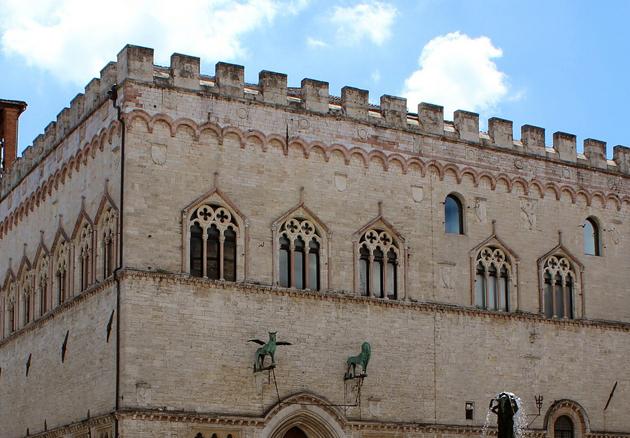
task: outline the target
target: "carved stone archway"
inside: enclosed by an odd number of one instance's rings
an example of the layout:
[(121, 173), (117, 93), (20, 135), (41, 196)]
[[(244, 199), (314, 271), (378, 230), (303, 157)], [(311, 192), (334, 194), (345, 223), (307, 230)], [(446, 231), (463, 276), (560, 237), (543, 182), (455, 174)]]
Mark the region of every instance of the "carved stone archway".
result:
[(297, 427), (309, 438), (345, 438), (341, 423), (342, 419), (340, 413), (329, 407), (326, 401), (315, 396), (302, 394), (290, 397), (274, 407), (267, 415), (265, 427), (260, 435), (265, 438), (283, 438), (292, 428)]
[(580, 404), (572, 400), (563, 399), (561, 400), (556, 400), (549, 408), (545, 416), (544, 423), (544, 429), (546, 429), (548, 438), (555, 438), (555, 424), (559, 417), (565, 416), (569, 418), (573, 424), (573, 438), (583, 438), (590, 433), (590, 423), (585, 410)]

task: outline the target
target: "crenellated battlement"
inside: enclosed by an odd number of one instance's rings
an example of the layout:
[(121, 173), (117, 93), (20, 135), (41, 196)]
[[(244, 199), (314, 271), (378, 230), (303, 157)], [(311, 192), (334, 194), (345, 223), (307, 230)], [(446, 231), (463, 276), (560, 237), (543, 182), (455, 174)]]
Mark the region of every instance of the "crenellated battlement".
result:
[(169, 68), (154, 65), (154, 49), (128, 45), (119, 52), (116, 63), (111, 62), (101, 71), (100, 78), (89, 81), (84, 93), (76, 96), (59, 114), (56, 121), (49, 124), (42, 135), (35, 139), (32, 146), (27, 147), (9, 173), (0, 176), (0, 197), (4, 197), (40, 160), (107, 99), (107, 93), (112, 86), (129, 80), (189, 90), (194, 92), (306, 111), (317, 114), (331, 114), (387, 128), (408, 130), (422, 135), (439, 136), (451, 141), (457, 141), (513, 151), (517, 153), (630, 175), (630, 147), (614, 146), (612, 162), (606, 159), (606, 142), (593, 139), (584, 139), (584, 154), (577, 154), (576, 135), (555, 131), (551, 147), (545, 146), (545, 129), (530, 125), (522, 125), (520, 139), (515, 141), (512, 121), (494, 117), (488, 120), (488, 133), (479, 131), (479, 114), (461, 110), (454, 111), (452, 121), (445, 120), (443, 106), (420, 102), (415, 113), (408, 112), (406, 98), (387, 95), (380, 96), (380, 105), (369, 104), (369, 91), (346, 86), (341, 89), (341, 97), (330, 95), (328, 82), (305, 78), (298, 87), (288, 87), (287, 75), (264, 70), (260, 72), (257, 84), (245, 83), (244, 66), (220, 62), (216, 64), (214, 75), (203, 75), (200, 71), (200, 58), (176, 53), (172, 55)]
[(56, 120), (48, 124), (43, 133), (35, 138), (32, 145), (24, 149), (22, 156), (17, 159), (9, 172), (0, 175), (0, 198), (2, 198), (14, 187), (46, 156), (74, 130), (108, 99), (107, 93), (117, 81), (116, 71), (117, 63), (110, 62), (100, 71), (100, 78), (94, 78), (87, 84), (83, 93), (79, 94), (70, 102), (70, 106), (63, 109), (57, 116)]

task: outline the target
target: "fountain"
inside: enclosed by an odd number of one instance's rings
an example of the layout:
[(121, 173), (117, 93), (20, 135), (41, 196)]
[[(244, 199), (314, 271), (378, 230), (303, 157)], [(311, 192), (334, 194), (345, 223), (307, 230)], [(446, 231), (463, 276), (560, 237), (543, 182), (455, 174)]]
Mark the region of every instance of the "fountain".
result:
[(483, 436), (485, 437), (490, 418), (490, 414), (493, 413), (497, 415), (498, 438), (521, 438), (526, 425), (524, 412), (523, 412), (520, 398), (509, 392), (501, 392), (494, 398), (490, 402), (485, 424), (483, 430)]

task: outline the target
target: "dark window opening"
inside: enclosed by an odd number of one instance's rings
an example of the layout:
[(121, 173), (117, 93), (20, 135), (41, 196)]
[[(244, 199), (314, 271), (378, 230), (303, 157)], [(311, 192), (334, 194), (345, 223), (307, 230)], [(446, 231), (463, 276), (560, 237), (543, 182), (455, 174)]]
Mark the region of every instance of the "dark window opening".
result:
[(291, 279), (290, 266), (290, 243), (288, 238), (282, 235), (279, 240), (280, 245), (279, 258), (279, 276), (280, 286), (285, 287), (289, 287)]
[(235, 231), (231, 229), (227, 229), (224, 233), (224, 238), (225, 236), (223, 251), (224, 249), (224, 259), (223, 276), (226, 281), (236, 281), (236, 264), (237, 252), (236, 235)]
[(190, 231), (191, 236), (190, 241), (190, 273), (192, 276), (201, 277), (203, 276), (203, 245), (202, 228), (196, 223), (191, 226)]
[(601, 254), (600, 235), (599, 228), (595, 220), (591, 218), (587, 218), (583, 225), (584, 253), (588, 255), (600, 256)]
[(304, 240), (299, 236), (294, 242), (294, 268), (295, 288), (300, 289), (305, 289), (305, 277), (306, 275), (304, 263), (305, 255), (305, 247)]
[(554, 425), (554, 438), (573, 438), (574, 432), (574, 428), (572, 420), (567, 416), (560, 416), (556, 421)]
[(445, 218), (445, 232), (451, 234), (463, 234), (463, 209), (460, 201), (455, 195), (448, 195), (445, 200), (444, 204)]
[(215, 280), (220, 280), (220, 233), (218, 229), (214, 224), (207, 231), (207, 256), (206, 260), (207, 272), (207, 278)]
[(368, 249), (365, 245), (362, 245), (360, 249), (359, 270), (359, 288), (361, 295), (365, 296), (369, 296), (370, 285), (369, 281), (369, 277), (370, 253)]
[(314, 239), (312, 239), (309, 244), (308, 263), (308, 285), (309, 289), (316, 290), (320, 290), (320, 259), (319, 255), (320, 247), (319, 243)]

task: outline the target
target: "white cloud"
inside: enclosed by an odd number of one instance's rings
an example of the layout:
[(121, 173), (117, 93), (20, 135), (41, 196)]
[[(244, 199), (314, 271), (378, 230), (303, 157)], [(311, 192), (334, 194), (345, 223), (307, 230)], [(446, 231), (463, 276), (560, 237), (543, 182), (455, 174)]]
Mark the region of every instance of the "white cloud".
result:
[(381, 78), (381, 75), (379, 70), (377, 69), (378, 70), (374, 70), (371, 75), (371, 78), (374, 83), (379, 83)]
[(391, 28), (394, 22), (397, 12), (396, 8), (390, 4), (374, 0), (347, 7), (336, 6), (330, 18), (330, 22), (336, 27), (336, 36), (339, 42), (346, 45), (355, 45), (366, 39), (377, 45), (382, 45), (391, 35)]
[(92, 0), (3, 0), (2, 13), (0, 17), (1, 47), (5, 53), (22, 57), (31, 65), (44, 69), (63, 79), (81, 83), (98, 74), (101, 69), (127, 42), (156, 48), (156, 62), (168, 65), (171, 52), (177, 52), (200, 56), (204, 61), (231, 60), (244, 55), (245, 51), (240, 39), (248, 33), (273, 22), (278, 16), (296, 14), (307, 5), (308, 0), (193, 0), (178, 4), (168, 0), (111, 0), (105, 3)]
[(309, 36), (306, 41), (308, 46), (311, 48), (323, 48), (328, 46), (328, 44), (327, 43), (323, 41)]
[(427, 102), (445, 106), (445, 114), (452, 114), (453, 110), (461, 109), (485, 113), (494, 110), (502, 100), (508, 98), (508, 90), (507, 75), (498, 69), (493, 59), (503, 56), (502, 49), (495, 47), (490, 39), (486, 37), (472, 38), (459, 32), (453, 32), (433, 39), (424, 46), (419, 61), (419, 69), (413, 72), (405, 81), (402, 95), (408, 99), (409, 110), (415, 111), (418, 102)]

